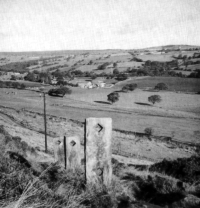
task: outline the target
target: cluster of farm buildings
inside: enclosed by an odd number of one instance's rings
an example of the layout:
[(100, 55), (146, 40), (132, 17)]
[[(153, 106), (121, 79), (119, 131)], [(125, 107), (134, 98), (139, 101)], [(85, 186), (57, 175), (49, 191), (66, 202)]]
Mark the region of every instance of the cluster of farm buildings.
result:
[(106, 84), (105, 82), (98, 80), (97, 81), (95, 80), (91, 81), (85, 82), (79, 82), (77, 83), (79, 87), (88, 89), (99, 88), (110, 88), (114, 85), (110, 84)]

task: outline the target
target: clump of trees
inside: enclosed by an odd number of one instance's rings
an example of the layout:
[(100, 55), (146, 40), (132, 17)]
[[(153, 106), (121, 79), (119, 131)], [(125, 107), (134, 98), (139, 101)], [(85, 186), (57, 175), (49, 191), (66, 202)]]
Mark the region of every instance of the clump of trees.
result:
[(190, 74), (189, 76), (188, 74), (188, 78), (200, 78), (200, 70), (197, 70), (191, 73)]
[(159, 95), (151, 95), (153, 96), (148, 97), (148, 101), (154, 105), (156, 103), (158, 103), (162, 101), (161, 96)]
[(168, 88), (168, 86), (164, 83), (158, 83), (155, 87), (156, 90), (167, 90)]
[(130, 61), (143, 62), (143, 60), (139, 58), (135, 57), (133, 57)]
[(50, 84), (51, 82), (51, 77), (49, 73), (43, 72), (39, 73), (29, 72), (24, 78), (24, 80), (35, 82), (44, 82), (46, 84)]
[(66, 87), (59, 87), (61, 88), (51, 89), (48, 91), (48, 95), (53, 96), (64, 97), (65, 94), (71, 94), (71, 89), (70, 89)]
[(124, 92), (133, 91), (137, 88), (137, 84), (131, 83), (133, 84), (128, 84), (122, 87), (122, 91)]
[(113, 92), (107, 95), (107, 100), (112, 104), (118, 101), (119, 99), (119, 93), (115, 92)]
[(102, 70), (106, 69), (107, 66), (111, 64), (107, 62), (104, 63), (98, 66), (97, 70)]
[(12, 88), (21, 89), (25, 89), (26, 88), (25, 84), (17, 82), (4, 81), (0, 81), (0, 88)]
[(61, 86), (59, 85), (65, 86), (65, 85), (73, 87), (78, 87), (78, 84), (69, 83), (69, 82), (62, 80), (60, 80), (55, 84), (57, 85)]
[(128, 75), (126, 74), (121, 73), (117, 75), (115, 79), (119, 81), (122, 81), (127, 79), (128, 77)]

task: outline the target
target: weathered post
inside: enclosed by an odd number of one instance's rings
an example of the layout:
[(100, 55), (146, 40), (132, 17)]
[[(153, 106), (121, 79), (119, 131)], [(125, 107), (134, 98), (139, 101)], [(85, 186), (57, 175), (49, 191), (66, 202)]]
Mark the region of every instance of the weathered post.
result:
[(81, 151), (80, 138), (77, 136), (72, 136), (70, 137), (64, 137), (63, 142), (62, 142), (59, 140), (56, 141), (54, 145), (54, 149), (55, 161), (57, 161), (62, 164), (64, 164), (65, 169), (71, 169), (75, 170), (75, 168), (80, 167), (81, 167)]
[(80, 138), (77, 136), (70, 136), (72, 137), (67, 137), (66, 140), (66, 144), (67, 160), (67, 169), (70, 169), (75, 170), (76, 168), (80, 168), (81, 166), (81, 149)]
[(65, 161), (64, 148), (64, 139), (62, 143), (61, 139), (57, 139), (54, 143), (53, 147), (54, 149), (54, 154), (55, 162), (60, 162), (62, 165)]
[(86, 182), (89, 183), (93, 183), (100, 182), (106, 185), (106, 186), (110, 185), (112, 178), (112, 167), (111, 163), (112, 151), (111, 147), (112, 129), (112, 119), (110, 118), (88, 118), (86, 119), (85, 128), (85, 157), (86, 161), (85, 166), (85, 172)]

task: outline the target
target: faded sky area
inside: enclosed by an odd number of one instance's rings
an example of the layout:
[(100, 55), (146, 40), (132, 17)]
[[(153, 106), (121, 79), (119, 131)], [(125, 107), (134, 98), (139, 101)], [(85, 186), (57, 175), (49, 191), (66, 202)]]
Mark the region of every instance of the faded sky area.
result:
[(130, 49), (173, 44), (183, 44), (200, 45), (200, 0), (0, 0), (0, 51), (31, 51), (54, 50), (91, 49)]

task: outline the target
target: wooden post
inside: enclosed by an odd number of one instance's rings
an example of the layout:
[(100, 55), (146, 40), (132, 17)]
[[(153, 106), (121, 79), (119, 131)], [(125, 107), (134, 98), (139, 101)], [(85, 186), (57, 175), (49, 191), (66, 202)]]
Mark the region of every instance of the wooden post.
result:
[(92, 183), (94, 184), (98, 182), (102, 183), (107, 186), (110, 185), (112, 178), (112, 167), (111, 163), (112, 153), (111, 145), (112, 131), (112, 119), (110, 118), (88, 118), (86, 119), (85, 128), (85, 146), (86, 144), (85, 151), (86, 162), (85, 165), (85, 172), (86, 182), (88, 183)]
[(66, 137), (64, 135), (64, 140), (63, 144), (64, 148), (64, 161), (65, 169), (67, 169), (67, 159), (66, 146)]
[(44, 120), (45, 134), (45, 151), (47, 154), (48, 149), (47, 151), (47, 132), (46, 119), (46, 103), (45, 92), (43, 92), (44, 104)]

